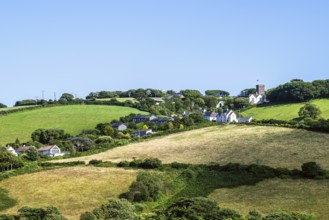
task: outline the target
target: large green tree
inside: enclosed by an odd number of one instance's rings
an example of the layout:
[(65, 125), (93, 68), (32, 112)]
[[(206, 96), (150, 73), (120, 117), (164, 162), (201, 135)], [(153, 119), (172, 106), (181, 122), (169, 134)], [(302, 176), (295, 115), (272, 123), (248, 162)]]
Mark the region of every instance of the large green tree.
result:
[(5, 104), (1, 103), (0, 104), (0, 108), (7, 108), (7, 106)]
[(308, 103), (306, 104), (302, 107), (300, 109), (298, 113), (299, 115), (299, 117), (304, 118), (310, 118), (315, 119), (319, 117), (321, 113), (320, 109), (315, 105), (313, 104)]

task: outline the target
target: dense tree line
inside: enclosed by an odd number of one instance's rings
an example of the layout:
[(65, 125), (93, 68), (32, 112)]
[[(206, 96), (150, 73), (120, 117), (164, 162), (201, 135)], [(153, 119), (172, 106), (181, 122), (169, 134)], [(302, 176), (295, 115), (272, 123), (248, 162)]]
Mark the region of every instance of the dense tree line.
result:
[(88, 99), (93, 99), (112, 98), (134, 98), (139, 99), (149, 97), (162, 97), (166, 95), (166, 92), (160, 91), (162, 90), (147, 88), (149, 89), (143, 89), (139, 88), (141, 89), (133, 89), (126, 91), (108, 91), (92, 92), (85, 98)]
[(308, 101), (315, 98), (329, 98), (329, 80), (316, 80), (312, 82), (305, 82), (301, 80), (295, 79), (289, 82), (267, 91), (267, 99), (271, 102), (301, 102)]

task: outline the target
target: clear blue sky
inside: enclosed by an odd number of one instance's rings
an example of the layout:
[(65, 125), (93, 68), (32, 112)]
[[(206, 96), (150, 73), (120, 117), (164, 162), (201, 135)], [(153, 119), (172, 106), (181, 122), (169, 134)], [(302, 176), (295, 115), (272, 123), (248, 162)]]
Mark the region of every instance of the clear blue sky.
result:
[(329, 1), (274, 0), (270, 1), (258, 0), (225, 1), (215, 0), (166, 0), (160, 1), (148, 0), (88, 0), (41, 0), (0, 1), (0, 75), (0, 102), (11, 105), (17, 100), (37, 97), (41, 98), (43, 90), (46, 99), (53, 98), (54, 91), (58, 96), (65, 91), (84, 98), (89, 92), (105, 90), (124, 90), (136, 88), (151, 88), (180, 90), (188, 88), (203, 91), (207, 89), (221, 89), (229, 91), (233, 95), (237, 95), (242, 89), (254, 87), (257, 81), (265, 84), (267, 88), (271, 88), (295, 78), (300, 78), (306, 81), (329, 78)]

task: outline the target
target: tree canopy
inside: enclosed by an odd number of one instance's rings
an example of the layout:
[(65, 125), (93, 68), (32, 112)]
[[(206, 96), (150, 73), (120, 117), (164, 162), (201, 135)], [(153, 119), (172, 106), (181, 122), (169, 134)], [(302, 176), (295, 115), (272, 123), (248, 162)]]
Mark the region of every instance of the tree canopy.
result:
[(225, 97), (230, 95), (230, 93), (224, 90), (206, 90), (205, 92), (206, 96), (212, 96), (221, 97)]

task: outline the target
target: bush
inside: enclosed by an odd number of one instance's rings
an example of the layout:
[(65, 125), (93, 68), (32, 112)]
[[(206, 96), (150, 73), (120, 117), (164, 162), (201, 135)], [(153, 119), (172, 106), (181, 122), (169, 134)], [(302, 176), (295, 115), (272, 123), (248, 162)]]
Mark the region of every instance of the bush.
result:
[(177, 169), (185, 169), (190, 165), (188, 164), (180, 163), (176, 162), (172, 162), (170, 165), (172, 168)]
[(98, 165), (102, 163), (104, 161), (100, 160), (92, 159), (94, 160), (90, 160), (89, 163), (91, 165)]
[(80, 220), (85, 220), (104, 219), (123, 220), (127, 219), (132, 220), (136, 219), (136, 216), (134, 212), (135, 210), (134, 206), (128, 201), (124, 199), (112, 199), (107, 203), (102, 205), (98, 208), (94, 209), (92, 213), (88, 212), (83, 214), (80, 216)]
[(310, 178), (314, 178), (319, 176), (323, 176), (325, 174), (324, 170), (322, 170), (320, 166), (314, 162), (308, 162), (303, 164), (302, 165), (302, 172), (303, 176)]
[(128, 199), (130, 201), (136, 202), (147, 201), (156, 201), (159, 197), (161, 193), (164, 189), (164, 185), (162, 181), (160, 176), (154, 173), (149, 173), (151, 172), (143, 173), (145, 172), (138, 174), (136, 181), (132, 183), (132, 184), (129, 189), (129, 192), (124, 195), (124, 197)]
[(241, 215), (234, 210), (226, 209), (220, 209), (216, 203), (206, 198), (198, 197), (196, 198), (183, 198), (178, 201), (170, 206), (164, 211), (163, 215), (168, 219), (183, 219), (196, 220), (203, 219), (212, 220), (233, 219), (231, 220), (237, 219), (241, 219)]
[(130, 166), (130, 162), (128, 161), (121, 161), (116, 165), (119, 167), (129, 167)]
[(162, 164), (161, 160), (160, 160), (156, 158), (146, 158), (140, 165), (141, 168), (148, 169), (154, 169), (159, 168), (163, 165)]

